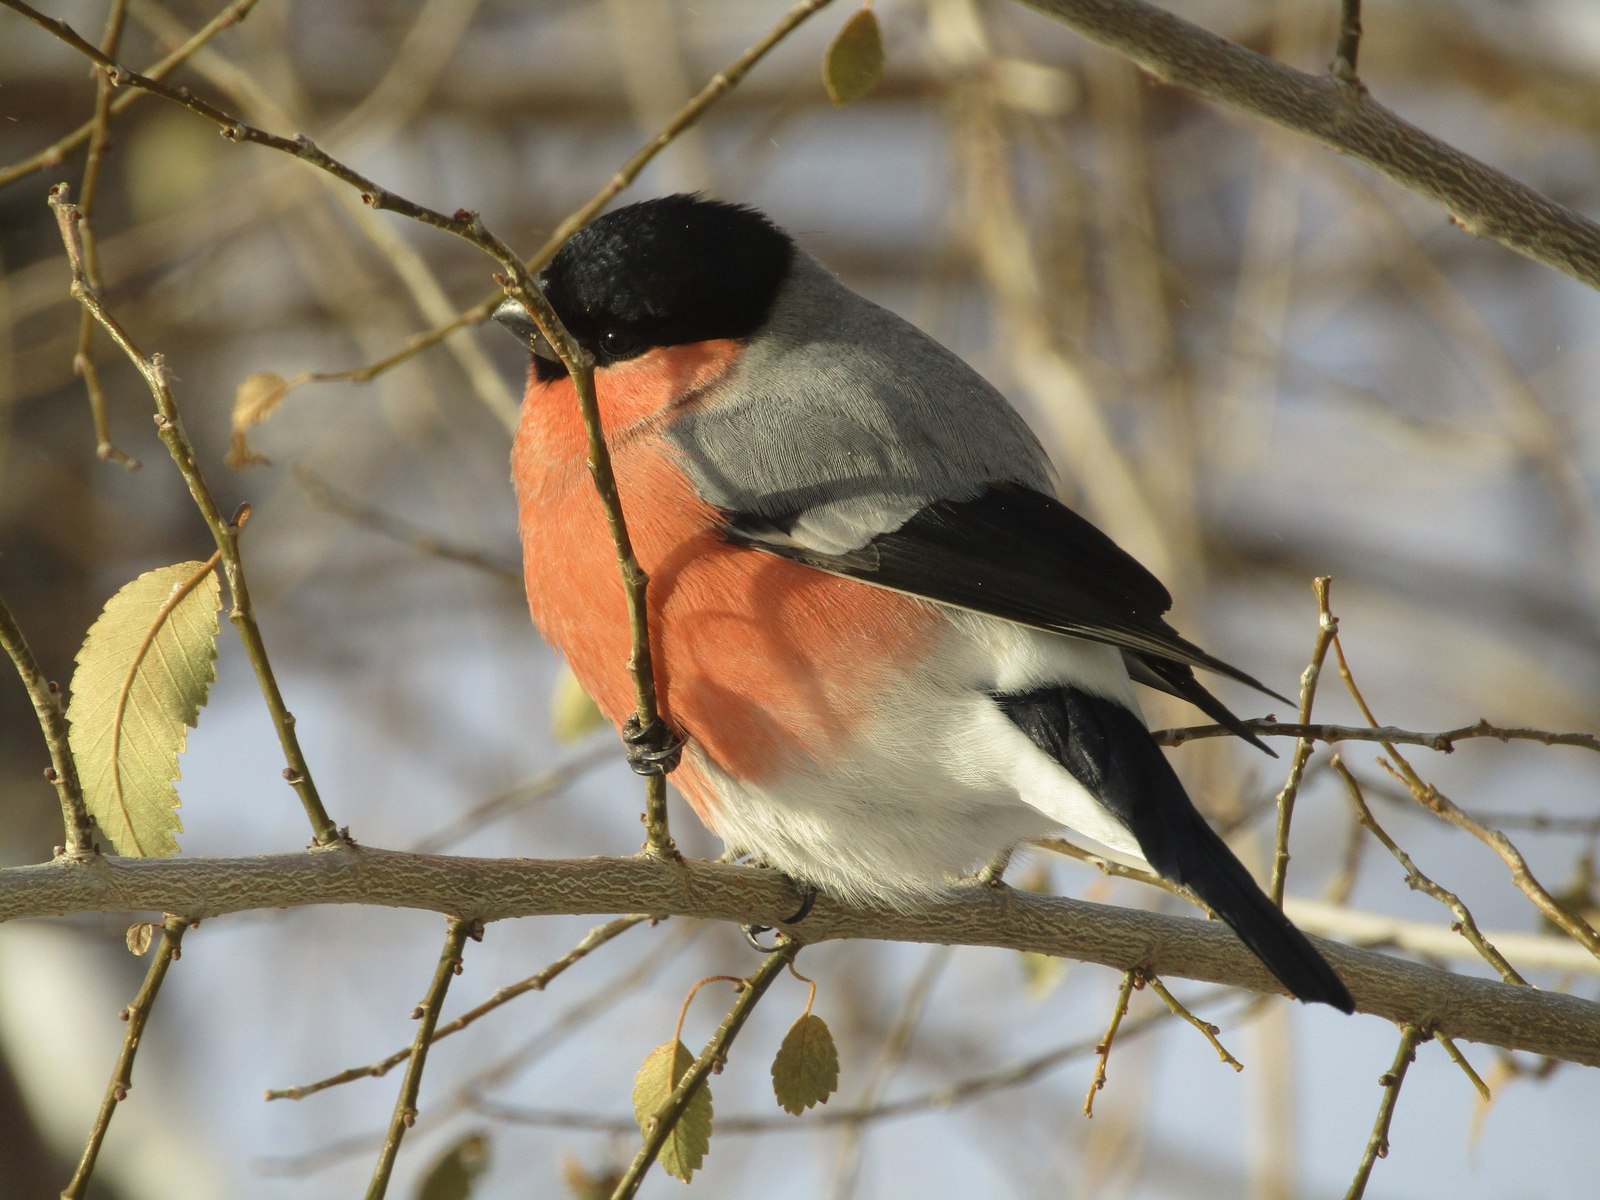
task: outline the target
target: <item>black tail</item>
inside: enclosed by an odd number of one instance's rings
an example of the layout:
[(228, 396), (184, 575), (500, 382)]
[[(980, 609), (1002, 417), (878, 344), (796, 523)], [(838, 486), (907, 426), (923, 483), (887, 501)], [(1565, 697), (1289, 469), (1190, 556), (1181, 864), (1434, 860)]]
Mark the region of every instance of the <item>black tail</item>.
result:
[(1193, 806), (1171, 766), (1136, 715), (1118, 703), (1071, 688), (1053, 688), (1024, 694), (995, 696), (998, 706), (1043, 750), (1058, 761), (1131, 831), (1149, 864), (1165, 879), (1188, 887), (1223, 920), (1293, 995), (1303, 1001), (1326, 1003), (1346, 1013), (1354, 1012), (1354, 998), (1324, 958), (1259, 888), (1247, 870)]

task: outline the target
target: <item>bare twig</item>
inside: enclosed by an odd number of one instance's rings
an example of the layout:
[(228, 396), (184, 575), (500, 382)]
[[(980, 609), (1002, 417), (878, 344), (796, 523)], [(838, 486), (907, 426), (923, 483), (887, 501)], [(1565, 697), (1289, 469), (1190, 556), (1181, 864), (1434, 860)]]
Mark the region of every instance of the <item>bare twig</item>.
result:
[[(96, 101), (78, 207), (81, 218), (80, 233), (83, 249), (85, 276), (90, 286), (98, 291), (101, 286), (96, 239), (93, 232), (92, 219), (103, 155), (109, 138), (114, 86), (108, 75), (101, 69), (97, 72)], [(92, 345), (95, 321), (86, 309), (81, 313), (77, 348), (73, 361), (74, 370), (84, 378), (97, 442), (96, 452), (100, 459), (117, 462), (130, 469), (138, 469), (139, 462), (116, 447), (111, 440), (105, 407), (105, 399), (93, 358)], [(117, 54), (127, 10), (127, 0), (112, 0), (101, 45), (106, 56), (114, 58)]]
[[(242, 21), (259, 0), (235, 0), (168, 54), (145, 70), (144, 75), (152, 79), (163, 79), (186, 62), (200, 49), (224, 30)], [(37, 171), (59, 165), (68, 155), (89, 141), (93, 135), (96, 119), (92, 118), (49, 147), (9, 167), (0, 168), (0, 188)], [(114, 117), (141, 99), (145, 93), (133, 89), (118, 96), (110, 104), (109, 115)]]
[(611, 746), (600, 746), (512, 786), (467, 809), (453, 814), (446, 823), (411, 843), (409, 849), (419, 853), (439, 853), (497, 818), (558, 794), (577, 779), (615, 760), (615, 752)]
[(1105, 1032), (1094, 1048), (1097, 1059), (1096, 1068), (1084, 1100), (1083, 1114), (1092, 1119), (1094, 1102), (1098, 1093), (1105, 1087), (1109, 1058), (1115, 1038), (1124, 1018), (1127, 1014), (1132, 993), (1135, 988), (1142, 985), (1143, 973), (1139, 967), (1125, 971), (1110, 1021)]
[(249, 508), (243, 505), (235, 521), (224, 518), (198, 465), (194, 449), (183, 428), (162, 355), (148, 356), (138, 349), (86, 280), (76, 207), (69, 203), (65, 184), (52, 188), (49, 203), (55, 212), (72, 271), (72, 295), (97, 320), (142, 375), (155, 401), (157, 430), (207, 524), (221, 554), (232, 598), (229, 616), (243, 642), (272, 717), (287, 764), (283, 776), (297, 792), (319, 845), (329, 845), (341, 840), (340, 831), (324, 809), (294, 729), (294, 719), (282, 697), (255, 616), (238, 547), (239, 535)]
[[(1323, 723), (1283, 723), (1268, 719), (1246, 720), (1245, 725), (1258, 736), (1302, 738), (1331, 744), (1344, 741), (1414, 745), (1446, 753), (1453, 752), (1458, 742), (1477, 739), (1490, 739), (1502, 742), (1529, 741), (1549, 746), (1570, 746), (1600, 752), (1600, 735), (1584, 732), (1559, 732), (1523, 727), (1501, 727), (1482, 719), (1475, 724), (1436, 732), (1407, 730), (1392, 726), (1352, 726)], [(1191, 740), (1236, 736), (1229, 728), (1217, 724), (1156, 731), (1153, 735), (1161, 745), (1177, 746)]]
[[(1545, 917), (1600, 959), (1600, 936), (1587, 922), (1561, 904), (1534, 876), (1521, 853), (1502, 832), (1487, 827), (1470, 816), (1420, 776), (1392, 743), (1384, 742), (1384, 747), (1394, 759), (1395, 766), (1380, 758), (1378, 763), (1403, 783), (1421, 805), (1449, 823), (1467, 831), (1495, 851), (1509, 868), (1513, 882)], [(1335, 635), (1334, 648), (1347, 689), (1370, 724), (1379, 724), (1354, 679), (1340, 642)]]
[(1414, 1060), (1417, 1046), (1431, 1036), (1419, 1026), (1408, 1024), (1402, 1027), (1400, 1042), (1392, 1066), (1379, 1080), (1383, 1092), (1372, 1132), (1353, 1180), (1344, 1200), (1361, 1200), (1376, 1159), (1386, 1157), (1389, 1149), (1388, 1135), (1399, 1092), (1409, 1067)]
[[(836, 1106), (808, 1111), (802, 1118), (730, 1115), (717, 1117), (716, 1130), (718, 1136), (812, 1131), (825, 1127), (850, 1127), (948, 1109), (978, 1098), (1034, 1082), (1065, 1063), (1099, 1052), (1100, 1038), (1073, 1041), (1030, 1058), (936, 1088), (870, 1105)], [(638, 1126), (630, 1117), (537, 1108), (479, 1099), (473, 1110), (497, 1120), (547, 1127), (628, 1134)], [(1119, 1027), (1118, 1037), (1124, 1042), (1170, 1023), (1175, 1015), (1168, 1009), (1155, 1009), (1136, 1017), (1127, 1017)], [(1218, 991), (1207, 994), (1208, 1003), (1221, 999), (1224, 993)]]
[(612, 1200), (626, 1200), (634, 1195), (690, 1101), (704, 1084), (708, 1076), (725, 1062), (727, 1051), (756, 1004), (771, 984), (793, 960), (801, 946), (795, 941), (786, 941), (778, 949), (768, 954), (753, 974), (742, 982), (735, 1000), (722, 1022), (667, 1098), (648, 1121), (643, 1143), (612, 1194)]
[[(559, 975), (593, 951), (649, 918), (635, 915), (616, 919), (594, 928), (566, 954), (532, 976), (496, 991), (487, 1000), (433, 1031), (430, 1044), (435, 1043), (457, 1032), (510, 1001), (530, 991), (541, 991)], [(349, 1068), (313, 1083), (266, 1091), (263, 1098), (269, 1101), (283, 1099), (299, 1100), (329, 1088), (364, 1078), (380, 1077), (413, 1054), (412, 1048), (397, 1051), (382, 1059), (364, 1066)]]
[(1408, 886), (1433, 898), (1450, 909), (1457, 919), (1453, 926), (1501, 976), (1508, 983), (1527, 987), (1527, 982), (1492, 944), (1483, 936), (1469, 910), (1454, 892), (1436, 883), (1420, 871), (1406, 852), (1400, 848), (1376, 820), (1366, 802), (1359, 783), (1339, 755), (1335, 755), (1330, 765), (1343, 781), (1359, 821), (1396, 859), (1404, 870)]
[(63, 1200), (80, 1200), (88, 1185), (101, 1147), (118, 1104), (126, 1098), (132, 1087), (132, 1069), (145, 1026), (171, 963), (181, 956), (181, 942), (189, 923), (187, 919), (168, 914), (163, 921), (162, 938), (142, 984), (133, 1001), (121, 1014), (127, 1027), (109, 1084), (82, 1156), (71, 1180), (61, 1194)]
[(1492, 1098), (1490, 1088), (1466, 1059), (1453, 1040), (1448, 1035), (1436, 1034), (1436, 1038), (1451, 1059), (1468, 1078), (1483, 1101), (1487, 1104)]
[[(62, 21), (50, 19), (19, 0), (0, 0), (98, 63), (113, 81), (148, 90), (215, 123), (228, 140), (253, 143), (296, 157), (357, 189), (369, 207), (395, 212), (459, 237), (493, 257), (503, 267), (505, 292), (521, 302), (564, 363), (574, 387), (588, 438), (588, 466), (603, 507), (623, 578), (631, 635), (630, 671), (635, 685), (637, 726), (646, 737), (670, 736), (660, 721), (647, 619), (646, 589), (649, 581), (634, 552), (601, 424), (594, 386), (592, 357), (567, 332), (518, 257), (471, 212), (442, 213), (391, 192), (320, 149), (307, 137), (284, 138), (243, 122), (189, 92), (137, 74), (111, 60)], [(146, 376), (158, 398), (171, 402), (158, 366), (137, 353), (82, 282), (81, 256), (74, 248), (68, 206), (55, 200), (74, 265), (74, 295), (95, 306), (95, 313)], [(665, 777), (660, 773), (647, 778), (646, 809), (647, 851), (670, 859), (677, 854), (667, 825)], [(198, 471), (185, 475), (224, 552), (238, 612), (243, 607), (235, 578), (237, 556), (229, 551), (237, 536), (207, 509), (209, 493), (195, 487)], [(303, 765), (291, 757), (290, 770), (311, 815), (318, 842), (332, 841), (338, 833), (317, 804)], [(163, 410), (162, 438), (176, 437), (187, 447), (174, 417)], [(292, 719), (281, 703), (273, 708), (282, 741)], [(269, 677), (260, 670), (265, 658), (252, 655), (265, 689)], [(183, 466), (174, 443), (168, 445)]]
[(1146, 975), (1146, 981), (1172, 1012), (1201, 1032), (1218, 1055), (1221, 1062), (1239, 1072), (1243, 1070), (1243, 1066), (1221, 1043), (1218, 1037), (1219, 1027), (1198, 1017), (1185, 1006), (1167, 989), (1158, 976)]
[(94, 853), (93, 821), (86, 808), (68, 738), (68, 728), (58, 689), (46, 678), (8, 607), (0, 597), (0, 644), (15, 665), (35, 710), (51, 759), (46, 776), (55, 788), (63, 815), (67, 853), (77, 856)]
[[(543, 245), (524, 261), (529, 272), (542, 268), (569, 237), (589, 221), (636, 179), (649, 163), (745, 77), (759, 61), (808, 18), (832, 0), (801, 0), (780, 19), (770, 32), (717, 74), (693, 97), (588, 200), (561, 222)], [(459, 329), (482, 322), (504, 296), (498, 291), (452, 319), (410, 339), (401, 348), (379, 360), (343, 371), (311, 373), (291, 380), (291, 387), (304, 382), (368, 382), (437, 344)]]
[(1422, 780), (1404, 759), (1390, 747), (1399, 768), (1379, 758), (1379, 765), (1409, 787), (1419, 804), (1449, 823), (1470, 833), (1492, 849), (1508, 867), (1513, 883), (1549, 921), (1600, 959), (1600, 937), (1591, 925), (1558, 901), (1533, 874), (1521, 852), (1502, 832), (1486, 827), (1469, 815), (1431, 784)]
[(1334, 77), (1345, 84), (1358, 84), (1357, 60), (1362, 30), (1360, 0), (1340, 0), (1340, 23), (1334, 58), (1330, 69)]
[(452, 978), (461, 972), (463, 951), (467, 938), (481, 940), (483, 928), (480, 922), (451, 915), (448, 919), (447, 935), (427, 994), (412, 1015), (420, 1021), (409, 1055), (409, 1060), (387, 1134), (366, 1193), (367, 1200), (380, 1200), (385, 1195), (396, 1156), (405, 1132), (415, 1122), (421, 1078), (430, 1045), (434, 1042), (439, 1013)]
[(314, 504), (413, 549), (419, 553), (468, 565), (505, 582), (520, 585), (521, 573), (514, 564), (503, 561), (483, 551), (451, 541), (425, 528), (363, 503), (334, 487), (304, 464), (294, 466), (294, 478)]
[[(1276, 905), (1282, 906), (1289, 856), (1288, 842), (1295, 802), (1305, 769), (1313, 750), (1312, 739), (1302, 737), (1297, 741), (1286, 781), (1277, 798), (1278, 815), (1274, 841), (1274, 850), (1268, 894)], [(1328, 648), (1337, 631), (1337, 620), (1328, 608), (1332, 577), (1319, 576), (1312, 582), (1319, 613), (1318, 629), (1309, 663), (1302, 675), (1299, 702), (1299, 722), (1304, 725), (1310, 722), (1319, 677)]]

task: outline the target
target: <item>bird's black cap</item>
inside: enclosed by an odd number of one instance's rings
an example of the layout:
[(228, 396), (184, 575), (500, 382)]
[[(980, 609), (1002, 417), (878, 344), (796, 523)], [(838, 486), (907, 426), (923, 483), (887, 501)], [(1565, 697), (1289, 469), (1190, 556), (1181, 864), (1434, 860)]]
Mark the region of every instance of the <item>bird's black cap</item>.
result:
[[(793, 260), (796, 248), (788, 235), (755, 209), (691, 194), (678, 194), (632, 204), (597, 218), (568, 241), (539, 275), (540, 285), (566, 327), (602, 366), (635, 356), (654, 347), (750, 336), (765, 322)], [(494, 316), (526, 340), (528, 317), (520, 306), (508, 301)], [(549, 380), (565, 375), (563, 364), (537, 352), (533, 363), (540, 379)]]

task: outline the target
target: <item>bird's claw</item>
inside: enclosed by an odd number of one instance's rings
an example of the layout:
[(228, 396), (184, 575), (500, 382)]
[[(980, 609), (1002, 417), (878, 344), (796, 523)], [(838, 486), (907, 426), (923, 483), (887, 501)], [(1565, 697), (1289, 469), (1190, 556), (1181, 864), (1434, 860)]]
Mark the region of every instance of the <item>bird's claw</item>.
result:
[[(818, 889), (812, 884), (789, 879), (800, 900), (799, 908), (790, 916), (782, 919), (780, 923), (785, 926), (795, 925), (804, 919), (811, 911), (818, 897)], [(777, 948), (776, 942), (771, 946), (764, 945), (759, 939), (761, 934), (774, 931), (774, 927), (751, 923), (740, 926), (747, 942), (759, 952), (768, 953)], [(777, 930), (779, 937), (783, 936), (784, 930)]]
[(641, 725), (636, 714), (628, 718), (622, 730), (628, 764), (635, 773), (642, 776), (664, 776), (678, 766), (685, 743), (684, 739), (675, 733), (663, 722), (653, 719), (648, 726)]

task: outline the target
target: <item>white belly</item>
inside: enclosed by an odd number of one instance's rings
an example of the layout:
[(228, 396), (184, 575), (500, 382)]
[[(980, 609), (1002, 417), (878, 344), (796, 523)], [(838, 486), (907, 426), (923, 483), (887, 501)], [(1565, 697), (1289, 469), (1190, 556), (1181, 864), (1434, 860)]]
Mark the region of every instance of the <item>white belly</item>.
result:
[(754, 786), (732, 779), (690, 747), (706, 777), (720, 794), (715, 827), (730, 849), (749, 853), (791, 876), (839, 898), (907, 905), (970, 873), (1021, 841), (1067, 831), (1133, 861), (1142, 861), (1132, 835), (1061, 766), (1037, 747), (990, 699), (989, 692), (1022, 692), (1064, 682), (1136, 708), (1120, 653), (1112, 647), (1045, 633), (975, 614), (951, 613), (951, 632), (938, 655), (884, 700), (877, 714), (854, 729), (848, 747), (827, 761)]

